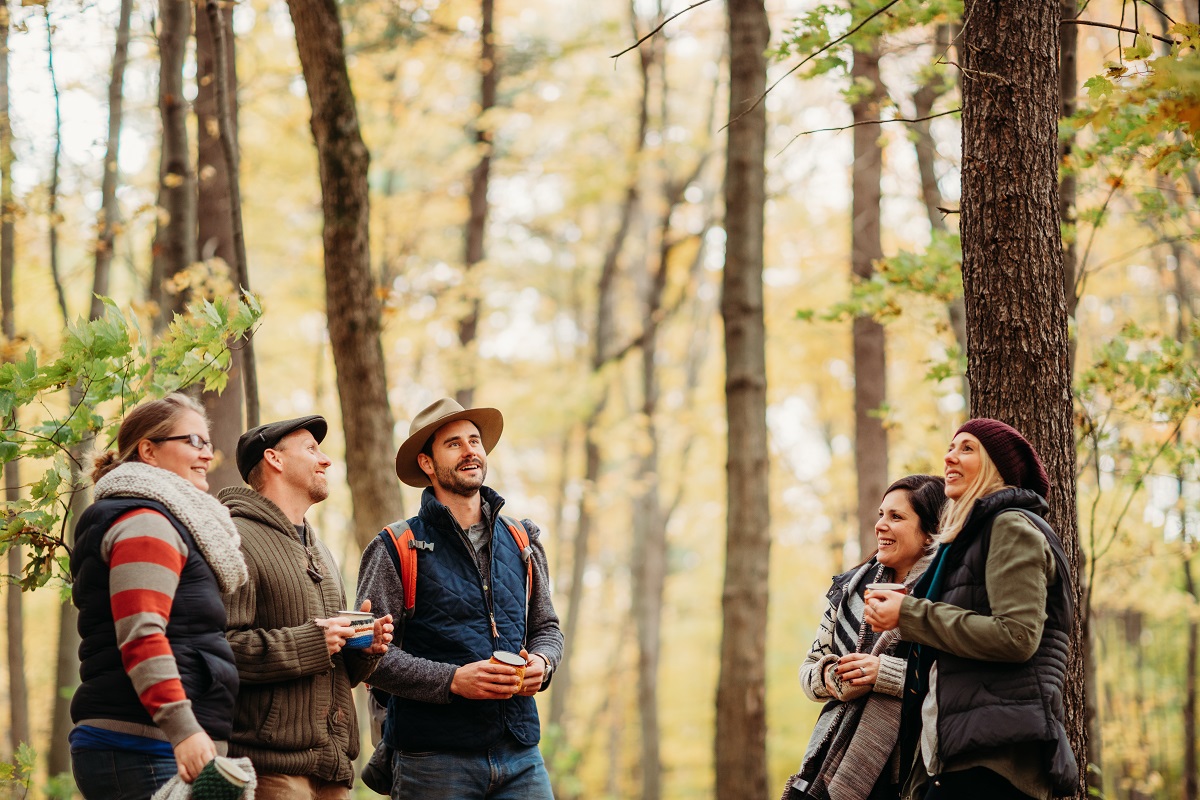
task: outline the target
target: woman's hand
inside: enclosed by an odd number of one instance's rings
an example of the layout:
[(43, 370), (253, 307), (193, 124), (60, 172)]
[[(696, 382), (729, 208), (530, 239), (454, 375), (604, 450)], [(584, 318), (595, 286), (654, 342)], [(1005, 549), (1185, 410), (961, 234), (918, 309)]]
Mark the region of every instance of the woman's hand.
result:
[(864, 619), (876, 633), (898, 628), (901, 604), (905, 595), (901, 592), (873, 590), (866, 597), (864, 612)]
[(878, 678), (880, 660), (877, 656), (859, 653), (851, 653), (843, 656), (839, 659), (835, 669), (843, 682), (856, 686), (869, 686), (874, 684)]
[(202, 731), (190, 736), (173, 747), (179, 775), (183, 781), (190, 784), (207, 764), (214, 759), (217, 754), (214, 743), (207, 733)]

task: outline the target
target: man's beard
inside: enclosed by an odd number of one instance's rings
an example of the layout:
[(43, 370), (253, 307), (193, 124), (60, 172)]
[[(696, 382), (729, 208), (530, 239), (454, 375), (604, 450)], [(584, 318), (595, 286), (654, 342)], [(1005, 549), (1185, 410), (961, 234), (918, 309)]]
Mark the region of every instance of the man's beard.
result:
[[(462, 459), (452, 466), (443, 466), (434, 460), (435, 477), (439, 486), (449, 492), (466, 497), (476, 494), (486, 478), (486, 462), (481, 459)], [(477, 472), (465, 474), (458, 471), (460, 467), (470, 463), (477, 464), (479, 468)]]
[(314, 504), (319, 503), (327, 499), (329, 495), (328, 479), (323, 476), (314, 475), (307, 488), (309, 500)]

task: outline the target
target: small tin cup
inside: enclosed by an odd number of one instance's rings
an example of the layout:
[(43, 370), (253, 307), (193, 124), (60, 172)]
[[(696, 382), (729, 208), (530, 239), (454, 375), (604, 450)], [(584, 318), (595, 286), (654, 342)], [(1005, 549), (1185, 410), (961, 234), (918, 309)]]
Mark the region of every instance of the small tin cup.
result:
[(493, 652), (489, 662), (514, 667), (516, 670), (518, 679), (522, 682), (518, 686), (516, 692), (520, 692), (524, 677), (526, 666), (526, 661), (518, 654), (507, 651), (498, 650)]
[(865, 587), (868, 592), (875, 591), (892, 591), (907, 595), (907, 588), (904, 584), (898, 583), (870, 583)]
[(339, 610), (335, 616), (347, 618), (350, 626), (354, 629), (353, 635), (347, 639), (345, 647), (349, 649), (364, 649), (370, 647), (373, 641), (375, 618), (371, 613), (367, 612), (347, 610)]

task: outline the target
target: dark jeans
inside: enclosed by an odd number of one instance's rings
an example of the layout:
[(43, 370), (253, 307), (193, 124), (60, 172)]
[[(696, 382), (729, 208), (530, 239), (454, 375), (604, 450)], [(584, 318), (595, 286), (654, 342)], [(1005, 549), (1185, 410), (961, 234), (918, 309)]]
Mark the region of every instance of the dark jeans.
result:
[(147, 800), (160, 788), (178, 773), (177, 766), (173, 756), (159, 756), (123, 750), (80, 750), (72, 752), (72, 768), (75, 782), (85, 800)]
[(416, 752), (394, 751), (393, 756), (394, 781), (391, 794), (392, 800), (553, 800), (550, 781), (538, 746), (523, 746), (507, 735), (498, 745), (481, 752)]
[(1029, 796), (1019, 791), (1007, 780), (995, 772), (983, 767), (975, 767), (967, 770), (942, 773), (929, 779), (923, 800), (961, 800), (966, 797), (972, 800), (1033, 800)]

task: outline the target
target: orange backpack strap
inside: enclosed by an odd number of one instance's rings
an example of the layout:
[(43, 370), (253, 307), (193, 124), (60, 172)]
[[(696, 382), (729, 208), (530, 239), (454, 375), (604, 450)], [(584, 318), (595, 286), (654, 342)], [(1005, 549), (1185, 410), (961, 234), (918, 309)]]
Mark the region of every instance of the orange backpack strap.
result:
[(403, 603), (403, 616), (406, 621), (414, 615), (417, 578), (417, 562), (418, 550), (424, 549), (431, 551), (435, 548), (433, 543), (416, 540), (409, 526), (405, 524), (401, 533), (397, 534), (398, 524), (387, 525), (381, 535), (386, 534), (392, 546), (389, 553), (400, 576), (404, 594)]
[(533, 566), (532, 557), (532, 549), (528, 532), (523, 523), (511, 517), (501, 515), (502, 520), (516, 543), (521, 557), (527, 568), (526, 595), (526, 604), (527, 610), (532, 591)]

